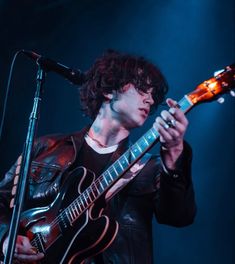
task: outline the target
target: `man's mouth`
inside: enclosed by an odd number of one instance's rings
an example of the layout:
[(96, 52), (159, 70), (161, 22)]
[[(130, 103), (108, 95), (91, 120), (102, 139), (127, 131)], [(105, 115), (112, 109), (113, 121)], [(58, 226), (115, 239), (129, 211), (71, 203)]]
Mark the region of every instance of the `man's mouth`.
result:
[(144, 108), (140, 108), (138, 109), (146, 115), (150, 114), (149, 113), (149, 109)]

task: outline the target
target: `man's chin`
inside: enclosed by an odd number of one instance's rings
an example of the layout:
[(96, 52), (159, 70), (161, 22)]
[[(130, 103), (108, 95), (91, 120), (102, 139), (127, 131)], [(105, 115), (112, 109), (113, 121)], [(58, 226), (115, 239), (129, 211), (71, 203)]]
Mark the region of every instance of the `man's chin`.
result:
[(142, 120), (138, 120), (136, 123), (136, 124), (135, 128), (140, 127), (145, 123), (146, 119), (140, 119)]

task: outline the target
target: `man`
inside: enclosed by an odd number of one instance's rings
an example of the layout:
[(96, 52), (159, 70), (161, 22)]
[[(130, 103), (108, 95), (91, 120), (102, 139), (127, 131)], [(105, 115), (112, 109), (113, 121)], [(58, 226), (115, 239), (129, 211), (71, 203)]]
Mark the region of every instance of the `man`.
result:
[[(122, 54), (113, 51), (109, 51), (99, 58), (86, 74), (86, 81), (80, 89), (80, 96), (82, 107), (86, 114), (92, 118), (93, 122), (91, 126), (71, 135), (57, 135), (41, 138), (35, 143), (28, 190), (24, 209), (48, 205), (52, 202), (60, 191), (62, 185), (71, 174), (69, 172), (80, 166), (93, 171), (97, 177), (123, 153), (130, 147), (129, 137), (130, 131), (134, 128), (142, 126), (149, 114), (154, 112), (159, 104), (163, 102), (166, 93), (168, 89), (165, 79), (157, 68), (143, 58)], [(169, 110), (162, 111), (160, 116), (156, 118), (153, 129), (160, 134), (161, 151), (160, 156), (143, 156), (136, 169), (131, 168), (132, 175), (129, 179), (125, 176), (114, 184), (103, 196), (106, 203), (104, 210), (105, 214), (118, 222), (117, 234), (107, 244), (103, 252), (93, 257), (88, 256), (85, 263), (116, 263), (120, 264), (135, 263), (153, 263), (152, 240), (152, 218), (154, 214), (159, 223), (180, 227), (191, 224), (194, 220), (196, 208), (191, 178), (191, 149), (183, 139), (188, 123), (184, 113), (177, 107), (177, 103), (171, 99), (167, 99)], [(25, 263), (31, 263), (44, 258), (43, 253), (39, 253), (23, 233), (17, 237), (15, 255), (16, 259)], [(0, 236), (3, 254), (5, 254), (8, 243), (7, 235), (10, 211), (9, 206), (11, 197), (5, 193), (0, 199), (1, 221), (1, 232)], [(15, 172), (20, 164), (16, 163), (1, 182), (0, 187), (6, 190), (12, 189)]]

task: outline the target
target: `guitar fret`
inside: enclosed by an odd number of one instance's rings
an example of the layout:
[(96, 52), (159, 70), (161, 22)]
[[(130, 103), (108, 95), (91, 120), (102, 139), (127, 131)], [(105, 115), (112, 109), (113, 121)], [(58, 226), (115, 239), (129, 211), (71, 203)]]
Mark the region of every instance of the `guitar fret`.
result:
[(112, 167), (114, 171), (116, 174), (117, 177), (118, 175), (118, 173), (114, 165)]
[(114, 164), (117, 174), (117, 176), (118, 176), (123, 173), (122, 165), (121, 167), (120, 164), (118, 161), (118, 159)]
[(73, 213), (76, 219), (78, 217), (79, 213), (77, 209), (75, 204), (73, 203), (71, 204)]
[(77, 204), (75, 199), (74, 204), (74, 208), (77, 213), (78, 217), (80, 213), (77, 207)]
[(107, 178), (103, 176), (104, 182), (105, 180), (107, 187), (109, 184), (106, 179)]
[(107, 170), (110, 177), (113, 182), (113, 178), (109, 170)]
[(76, 200), (76, 203), (79, 208), (80, 212), (82, 212), (82, 209), (80, 205), (78, 200)]
[(129, 161), (126, 156), (125, 153), (123, 156), (125, 159), (128, 165), (129, 165)]
[[(90, 185), (90, 187), (88, 187), (88, 191), (89, 191), (90, 198), (92, 202), (96, 197), (94, 193), (93, 190)], [(91, 196), (91, 195), (93, 195)], [(92, 197), (92, 196), (94, 196)]]
[(85, 191), (82, 196), (82, 199), (85, 205), (86, 208), (88, 204), (88, 202), (86, 196), (86, 195)]
[(156, 136), (154, 132), (153, 133), (153, 128), (150, 129), (150, 130), (152, 134), (154, 137), (155, 140), (156, 138)]
[(152, 137), (148, 132), (147, 139), (152, 140)]
[(77, 219), (77, 214), (76, 210), (74, 206), (74, 203), (72, 203), (71, 206), (72, 213), (75, 219), (76, 217)]
[(148, 148), (149, 147), (149, 143), (146, 139), (144, 135), (140, 140), (140, 145), (144, 150)]
[(101, 178), (102, 176), (102, 184), (104, 187), (105, 190), (108, 185), (106, 180), (103, 176), (102, 174)]
[(96, 198), (100, 193), (96, 185), (97, 184), (93, 184), (93, 187), (94, 185), (97, 192), (97, 195)]
[(70, 211), (66, 209), (65, 208), (65, 212), (66, 216), (69, 221), (70, 225), (72, 225), (72, 218), (70, 214)]
[(136, 144), (132, 146), (132, 148), (135, 154), (136, 152), (138, 155), (138, 148), (136, 148)]
[(105, 179), (108, 183), (108, 184), (112, 183), (112, 179), (109, 174), (109, 170), (108, 172), (106, 171), (105, 170), (104, 174), (103, 174)]
[(136, 157), (132, 151), (130, 150), (131, 155), (135, 158), (133, 159), (136, 159)]
[[(125, 155), (126, 154), (122, 155), (119, 159), (121, 162), (123, 166), (127, 167), (129, 166), (129, 162)], [(124, 167), (122, 168), (126, 169)]]
[(120, 164), (119, 165), (124, 172), (124, 169), (120, 161), (118, 160), (116, 161)]
[(75, 209), (78, 217), (80, 214), (80, 213), (76, 205), (75, 204)]
[(145, 136), (143, 136), (144, 142), (145, 140), (147, 147), (149, 144), (147, 140), (146, 140)]
[(72, 220), (72, 222), (74, 217), (70, 208), (68, 208), (68, 211), (70, 216)]
[(134, 144), (136, 145), (140, 152), (142, 152), (142, 150), (139, 145), (138, 143)]
[(71, 211), (74, 218), (78, 217), (77, 216), (74, 208), (73, 209), (73, 204), (71, 204)]
[(82, 196), (81, 195), (80, 201), (83, 207), (85, 208), (82, 198), (84, 197)]
[(145, 141), (143, 139), (139, 144), (140, 148), (141, 146), (142, 152), (142, 153), (146, 151), (146, 150), (149, 146), (150, 145), (146, 145)]
[(102, 181), (99, 180), (99, 183), (102, 189), (104, 190), (105, 189), (102, 184)]
[[(89, 195), (88, 191), (87, 189), (84, 193), (87, 195), (85, 196), (87, 199), (88, 200), (89, 198), (90, 202), (92, 202), (92, 201)], [(89, 202), (89, 201), (87, 201), (87, 205)]]

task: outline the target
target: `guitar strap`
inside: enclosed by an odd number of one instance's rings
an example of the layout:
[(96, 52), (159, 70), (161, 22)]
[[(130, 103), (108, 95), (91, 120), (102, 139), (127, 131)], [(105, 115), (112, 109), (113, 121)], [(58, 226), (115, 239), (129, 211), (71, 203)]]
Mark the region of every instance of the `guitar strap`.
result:
[(108, 201), (122, 189), (132, 180), (137, 176), (147, 163), (151, 157), (152, 155), (149, 153), (147, 153), (140, 159), (131, 167), (127, 171), (107, 192), (105, 196), (106, 201)]

